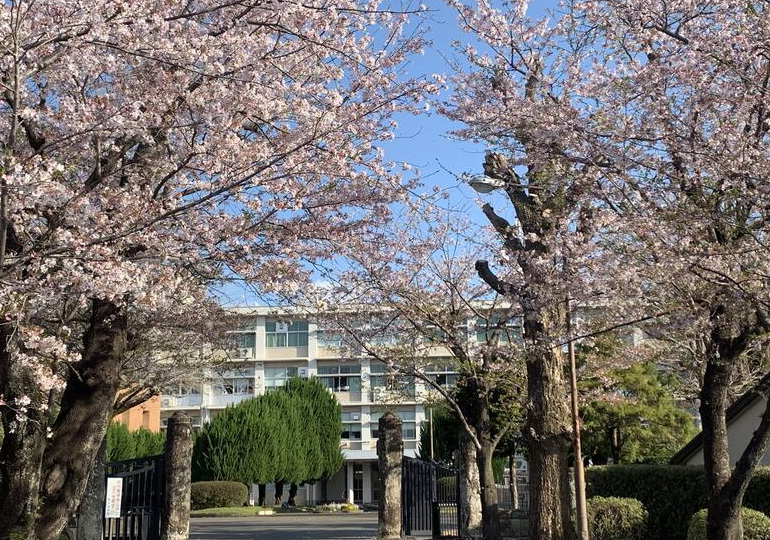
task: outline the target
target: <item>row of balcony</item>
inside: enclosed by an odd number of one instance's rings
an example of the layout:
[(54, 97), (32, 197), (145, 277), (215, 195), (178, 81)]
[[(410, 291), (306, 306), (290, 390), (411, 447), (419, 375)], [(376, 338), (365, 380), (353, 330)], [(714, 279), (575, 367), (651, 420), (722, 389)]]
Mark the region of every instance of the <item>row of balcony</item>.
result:
[[(209, 394), (204, 397), (202, 394), (172, 395), (163, 395), (161, 399), (161, 406), (163, 410), (176, 409), (186, 409), (199, 408), (204, 405), (208, 407), (225, 407), (229, 405), (238, 403), (244, 400), (255, 397), (252, 393), (239, 393), (237, 394)], [(406, 402), (415, 400), (415, 392), (396, 392), (378, 388), (365, 392), (348, 391), (332, 392), (341, 404), (359, 403)]]

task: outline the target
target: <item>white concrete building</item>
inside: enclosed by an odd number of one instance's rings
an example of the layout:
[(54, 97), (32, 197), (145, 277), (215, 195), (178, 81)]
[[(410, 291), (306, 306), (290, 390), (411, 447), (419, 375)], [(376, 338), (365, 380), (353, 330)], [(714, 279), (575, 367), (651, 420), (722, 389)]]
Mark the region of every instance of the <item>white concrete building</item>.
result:
[[(342, 407), (342, 448), (345, 458), (345, 466), (329, 480), (300, 488), (297, 498), (297, 505), (348, 501), (360, 504), (375, 503), (377, 499), (377, 462), (376, 449), (378, 420), (387, 405), (402, 418), (405, 455), (414, 457), (418, 450), (420, 426), (426, 419), (426, 410), (421, 404), (426, 390), (424, 384), (393, 377), (382, 363), (363, 356), (352, 360), (340, 356), (340, 335), (322, 329), (311, 319), (263, 307), (234, 309), (241, 319), (240, 327), (233, 331), (238, 345), (237, 350), (228, 352), (230, 360), (200, 388), (181, 388), (167, 390), (161, 397), (161, 425), (165, 426), (169, 416), (181, 409), (191, 416), (195, 428), (209, 421), (228, 405), (239, 402), (284, 384), (291, 376), (316, 377), (336, 396)], [(436, 360), (435, 377), (441, 384), (453, 385), (457, 378), (446, 353), (436, 352)], [(271, 500), (272, 486), (268, 486), (267, 498)], [(289, 486), (285, 486), (285, 499)]]

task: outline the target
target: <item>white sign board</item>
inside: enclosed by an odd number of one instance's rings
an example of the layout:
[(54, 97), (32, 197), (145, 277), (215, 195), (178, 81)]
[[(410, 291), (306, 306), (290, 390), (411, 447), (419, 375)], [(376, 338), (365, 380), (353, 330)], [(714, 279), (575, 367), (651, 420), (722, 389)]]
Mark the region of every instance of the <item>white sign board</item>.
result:
[(121, 505), (123, 482), (123, 478), (109, 477), (107, 479), (105, 510), (105, 518), (119, 518), (121, 511)]

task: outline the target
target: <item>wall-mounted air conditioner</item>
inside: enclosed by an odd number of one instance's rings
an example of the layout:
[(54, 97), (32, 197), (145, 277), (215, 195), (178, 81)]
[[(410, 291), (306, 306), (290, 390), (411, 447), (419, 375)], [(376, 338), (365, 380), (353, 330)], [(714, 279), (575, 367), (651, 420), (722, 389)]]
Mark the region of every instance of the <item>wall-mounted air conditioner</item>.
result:
[(361, 416), (359, 413), (353, 413), (351, 416), (353, 420), (358, 421), (360, 420)]

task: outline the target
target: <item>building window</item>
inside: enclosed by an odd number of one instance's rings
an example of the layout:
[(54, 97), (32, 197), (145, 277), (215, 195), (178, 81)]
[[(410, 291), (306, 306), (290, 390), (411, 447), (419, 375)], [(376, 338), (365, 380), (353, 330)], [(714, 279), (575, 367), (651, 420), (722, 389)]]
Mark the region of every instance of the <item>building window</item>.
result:
[[(415, 411), (413, 408), (400, 408), (393, 412), (402, 420), (402, 438), (405, 440), (416, 440), (418, 436)], [(383, 413), (373, 413), (371, 417), (372, 419), (370, 426), (371, 439), (379, 439), (379, 420)]]
[(306, 347), (308, 344), (308, 323), (305, 321), (298, 321), (290, 323), (279, 321), (266, 321), (266, 345), (268, 348), (291, 347)]
[(476, 341), (479, 343), (488, 343), (492, 342), (507, 343), (517, 342), (521, 341), (521, 329), (520, 322), (516, 320), (510, 320), (503, 322), (498, 316), (492, 316), (488, 318), (478, 318), (476, 322)]
[(319, 330), (317, 333), (317, 342), (319, 347), (328, 348), (339, 348), (343, 346), (343, 339), (342, 335), (338, 332), (333, 331), (329, 330)]
[(370, 370), (370, 384), (373, 389), (382, 389), (391, 392), (396, 392), (411, 396), (415, 395), (415, 385), (413, 377), (406, 376), (389, 369), (383, 363), (372, 363)]
[(426, 375), (433, 377), (437, 384), (445, 388), (455, 387), (459, 376), (456, 372), (454, 366), (448, 365), (434, 365), (428, 366), (425, 370)]
[(253, 378), (224, 378), (222, 384), (222, 394), (254, 394), (254, 389)]
[(362, 433), (361, 422), (361, 415), (359, 412), (345, 411), (342, 414), (342, 433), (341, 438), (347, 440), (361, 440)]
[(177, 396), (196, 395), (200, 394), (200, 389), (196, 388), (179, 385), (176, 385), (163, 389), (162, 394), (170, 396)]
[(298, 376), (298, 367), (265, 367), (265, 385), (267, 389), (276, 388), (284, 385), (289, 378)]
[(233, 340), (233, 342), (235, 347), (240, 349), (245, 348), (254, 348), (256, 341), (256, 335), (252, 332), (247, 333), (233, 333), (228, 336)]
[(142, 412), (142, 427), (149, 429), (150, 427), (150, 411), (144, 410)]
[(361, 392), (361, 380), (360, 375), (361, 369), (360, 364), (346, 364), (344, 365), (319, 365), (317, 369), (317, 376), (322, 384), (334, 392)]

